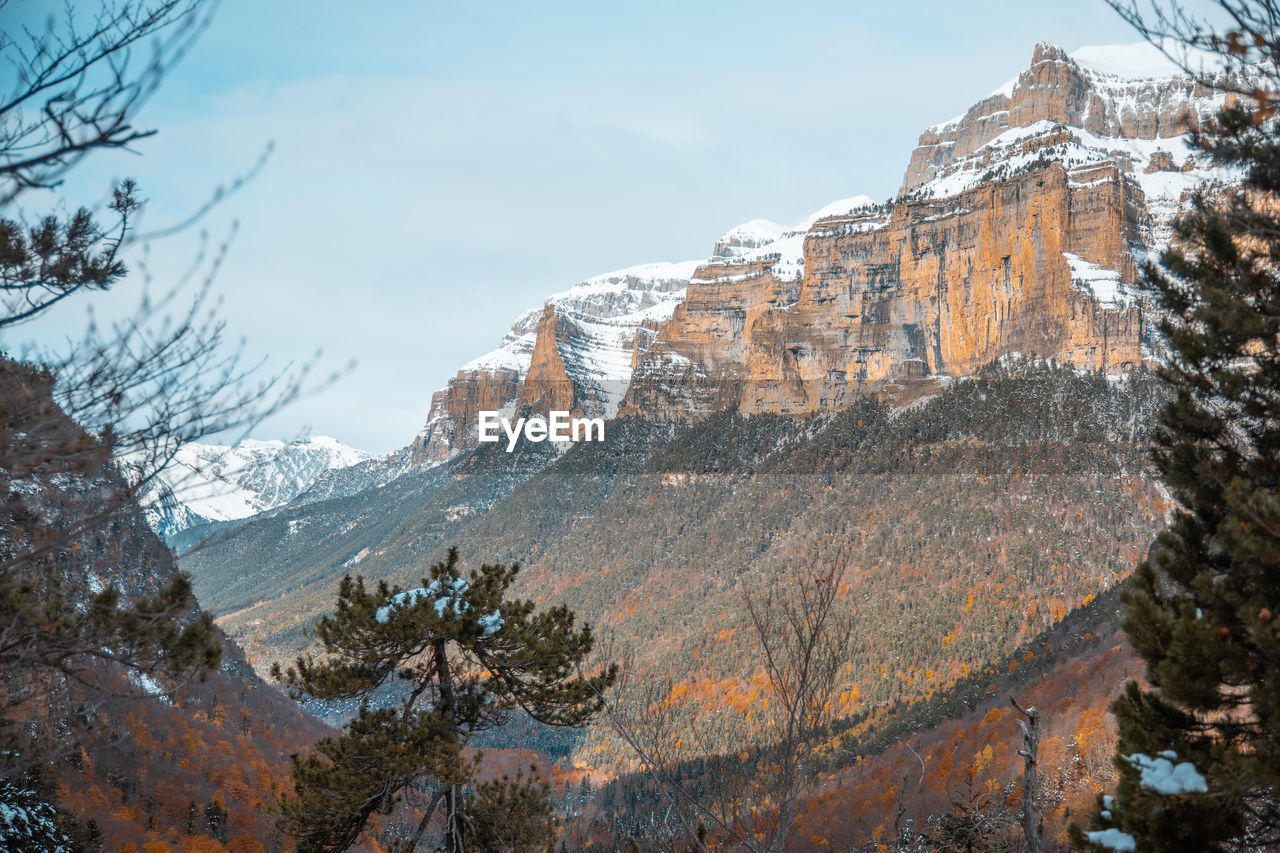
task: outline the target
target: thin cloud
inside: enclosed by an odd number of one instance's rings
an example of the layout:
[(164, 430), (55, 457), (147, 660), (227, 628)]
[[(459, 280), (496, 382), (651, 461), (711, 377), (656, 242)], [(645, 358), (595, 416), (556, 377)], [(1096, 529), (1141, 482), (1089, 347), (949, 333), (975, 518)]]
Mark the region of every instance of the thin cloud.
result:
[(685, 148), (703, 148), (713, 144), (713, 135), (699, 120), (689, 115), (676, 113), (658, 114), (633, 113), (618, 118), (613, 124), (618, 128), (661, 144)]

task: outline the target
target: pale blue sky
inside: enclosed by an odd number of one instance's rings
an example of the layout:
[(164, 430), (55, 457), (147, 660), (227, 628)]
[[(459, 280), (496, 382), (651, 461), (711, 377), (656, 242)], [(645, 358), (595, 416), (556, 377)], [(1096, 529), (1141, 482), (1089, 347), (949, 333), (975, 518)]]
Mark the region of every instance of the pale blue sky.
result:
[[(1101, 0), (1065, 2), (749, 3), (436, 3), (225, 0), (210, 29), (140, 117), (161, 132), (139, 146), (140, 156), (102, 153), (86, 163), (69, 189), (72, 203), (93, 202), (112, 176), (134, 175), (150, 201), (147, 225), (158, 226), (197, 208), (216, 186), (247, 170), (270, 141), (276, 152), (262, 173), (202, 223), (218, 239), (238, 220), (241, 228), (216, 284), (232, 334), (279, 365), (323, 349), (329, 368), (357, 359), (357, 369), (325, 394), (303, 401), (265, 425), (257, 436), (289, 438), (308, 430), (378, 453), (406, 445), (424, 422), (430, 397), (466, 361), (493, 348), (516, 315), (587, 276), (642, 262), (706, 257), (722, 231), (754, 217), (793, 223), (831, 200), (853, 195), (892, 196), (920, 130), (962, 111), (1025, 67), (1040, 39), (1075, 48), (1137, 39)], [(151, 246), (158, 285), (190, 259), (198, 240), (194, 231)], [(55, 343), (85, 320), (83, 301), (26, 330), (38, 342)], [(136, 281), (96, 300), (105, 315), (137, 299)]]

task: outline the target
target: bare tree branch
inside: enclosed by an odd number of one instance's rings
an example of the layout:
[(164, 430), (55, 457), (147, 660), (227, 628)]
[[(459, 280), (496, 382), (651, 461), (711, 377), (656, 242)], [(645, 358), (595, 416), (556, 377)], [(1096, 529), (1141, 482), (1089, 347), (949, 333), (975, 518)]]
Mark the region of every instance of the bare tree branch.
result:
[[(25, 189), (58, 187), (67, 172), (91, 150), (125, 148), (155, 132), (133, 127), (133, 116), (206, 29), (217, 4), (211, 0), (108, 0), (95, 15), (84, 15), (68, 2), (60, 19), (51, 16), (43, 32), (0, 30), (0, 60), (7, 61), (16, 73), (13, 88), (0, 99), (0, 212), (12, 204)], [(149, 58), (140, 62), (134, 54), (149, 44)]]

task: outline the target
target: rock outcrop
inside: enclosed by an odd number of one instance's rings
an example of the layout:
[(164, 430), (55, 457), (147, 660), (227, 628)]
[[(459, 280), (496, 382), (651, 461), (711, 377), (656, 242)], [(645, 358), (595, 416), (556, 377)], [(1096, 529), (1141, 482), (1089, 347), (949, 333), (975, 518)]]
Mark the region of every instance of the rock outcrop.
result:
[[(1187, 146), (1187, 131), (1225, 103), (1228, 96), (1196, 83), (1147, 47), (1085, 49), (1070, 57), (1050, 44), (1036, 47), (1031, 68), (956, 119), (925, 131), (910, 161), (901, 192), (893, 202), (815, 219), (803, 236), (802, 262), (787, 265), (788, 248), (758, 239), (749, 251), (723, 252), (733, 242), (722, 238), (715, 257), (697, 269), (681, 304), (635, 371), (621, 414), (684, 420), (727, 405), (751, 412), (798, 413), (845, 406), (853, 396), (915, 382), (947, 382), (1001, 358), (1051, 358), (1089, 369), (1123, 372), (1151, 358), (1156, 347), (1152, 305), (1138, 286), (1137, 260), (1166, 243), (1173, 216), (1201, 181), (1227, 177), (1201, 165)], [(800, 270), (791, 288), (778, 266)]]
[(750, 221), (722, 235), (706, 263), (643, 267), (593, 279), (521, 316), (500, 349), (467, 366), (433, 400), (431, 419), (414, 444), (414, 461), (437, 462), (473, 443), (477, 410), (534, 408), (684, 421), (727, 406), (750, 412), (800, 413), (843, 406), (854, 396), (912, 383), (945, 383), (1000, 358), (1051, 358), (1089, 369), (1123, 372), (1155, 356), (1154, 309), (1138, 284), (1138, 261), (1168, 244), (1172, 221), (1197, 186), (1234, 176), (1213, 169), (1188, 144), (1188, 131), (1230, 101), (1230, 93), (1192, 79), (1149, 44), (1083, 49), (1070, 55), (1050, 44), (1039, 44), (1028, 69), (956, 118), (925, 131), (910, 158), (898, 197), (881, 205), (864, 196), (835, 202), (790, 228), (763, 220)]
[(542, 307), (521, 314), (499, 348), (463, 366), (446, 388), (434, 393), (427, 423), (411, 445), (412, 460), (418, 464), (439, 462), (474, 444), (479, 411), (565, 410), (580, 415), (614, 417), (628, 386), (632, 367), (655, 339), (657, 331), (680, 302), (697, 262), (648, 264), (594, 277), (548, 299)]
[(416, 464), (434, 463), (446, 460), (452, 452), (467, 446), (474, 446), (474, 442), (468, 435), (468, 430), (474, 431), (479, 411), (510, 409), (509, 404), (518, 397), (522, 378), (519, 369), (512, 367), (499, 366), (495, 367), (465, 367), (442, 389), (433, 394), (427, 424), (411, 444), (412, 461)]
[(1186, 75), (1149, 45), (1085, 48), (1070, 56), (1054, 44), (1042, 43), (1035, 47), (1030, 67), (954, 119), (929, 129), (922, 135), (907, 167), (902, 187), (903, 193), (916, 189), (955, 162), (971, 156), (1010, 128), (1028, 127), (1042, 121), (1079, 128), (1097, 136), (1147, 140), (1166, 139), (1183, 136), (1189, 128), (1225, 105), (1226, 94), (1208, 88)]

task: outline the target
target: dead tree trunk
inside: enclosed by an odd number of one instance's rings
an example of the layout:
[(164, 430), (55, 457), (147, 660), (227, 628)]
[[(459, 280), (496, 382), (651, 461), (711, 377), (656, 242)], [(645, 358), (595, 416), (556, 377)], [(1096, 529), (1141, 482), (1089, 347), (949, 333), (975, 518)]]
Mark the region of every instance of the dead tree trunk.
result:
[(1017, 701), (1010, 697), (1011, 705), (1026, 719), (1017, 721), (1023, 735), (1024, 747), (1017, 753), (1024, 757), (1024, 775), (1022, 795), (1022, 825), (1028, 853), (1041, 853), (1039, 819), (1036, 813), (1035, 800), (1038, 752), (1040, 737), (1040, 719), (1035, 706), (1025, 709), (1020, 706)]

